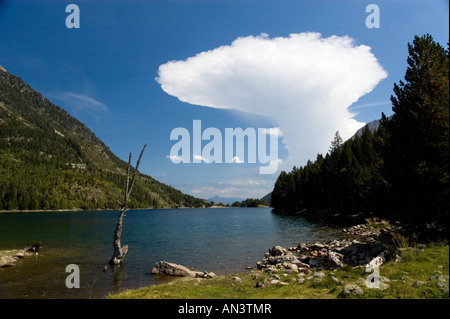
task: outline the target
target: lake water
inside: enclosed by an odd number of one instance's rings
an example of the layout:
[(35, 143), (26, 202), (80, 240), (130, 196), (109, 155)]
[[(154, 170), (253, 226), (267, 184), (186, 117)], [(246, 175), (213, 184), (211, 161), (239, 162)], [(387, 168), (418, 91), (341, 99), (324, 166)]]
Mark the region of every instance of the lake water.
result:
[[(328, 225), (322, 221), (313, 221), (297, 216), (285, 216), (272, 213), (270, 208), (220, 208), (208, 209), (133, 210), (126, 213), (122, 237), (122, 245), (129, 245), (129, 250), (121, 269), (102, 271), (113, 254), (112, 239), (118, 215), (117, 211), (14, 213), (0, 213), (0, 250), (25, 248), (37, 241), (42, 242), (43, 248), (37, 257), (30, 257), (18, 261), (16, 267), (0, 268), (0, 298), (102, 298), (111, 293), (154, 284), (166, 279), (162, 276), (155, 276), (148, 274), (155, 262), (160, 261), (174, 262), (203, 271), (212, 271), (219, 275), (230, 273), (245, 272), (247, 266), (256, 267), (256, 262), (263, 258), (268, 249), (276, 245), (287, 247), (296, 245), (301, 242), (327, 241), (342, 235), (341, 227)], [(80, 270), (80, 289), (68, 289), (65, 284), (66, 277), (70, 274), (64, 271), (69, 264), (77, 264)]]

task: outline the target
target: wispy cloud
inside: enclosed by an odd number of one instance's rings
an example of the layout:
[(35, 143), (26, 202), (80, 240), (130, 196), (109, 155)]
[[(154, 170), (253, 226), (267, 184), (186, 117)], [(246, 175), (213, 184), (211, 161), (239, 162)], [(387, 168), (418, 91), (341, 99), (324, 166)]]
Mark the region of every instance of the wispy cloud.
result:
[(88, 113), (92, 115), (98, 115), (107, 112), (108, 110), (107, 106), (103, 103), (91, 97), (81, 93), (65, 92), (55, 94), (51, 94), (50, 98), (57, 101), (62, 104), (67, 108), (73, 113), (77, 114), (84, 113)]
[(389, 105), (392, 103), (389, 101), (381, 101), (383, 102), (378, 102), (362, 104), (358, 105), (353, 105), (349, 107), (352, 110), (367, 108), (371, 107), (387, 105)]
[(289, 158), (285, 160), (283, 169), (291, 169), (293, 165), (304, 165), (308, 159), (315, 158), (316, 154), (326, 152), (335, 132), (339, 131), (344, 139), (351, 137), (355, 131), (364, 125), (353, 118), (355, 114), (348, 108), (362, 96), (372, 91), (381, 80), (387, 77), (387, 73), (380, 65), (368, 46), (356, 44), (352, 38), (335, 36), (324, 38), (318, 33), (301, 33), (283, 37), (271, 38), (266, 34), (238, 38), (230, 45), (226, 45), (200, 53), (183, 61), (170, 61), (160, 66), (156, 80), (167, 94), (177, 97), (182, 102), (216, 108), (234, 109), (266, 116), (276, 121), (283, 134), (283, 141), (289, 151)]

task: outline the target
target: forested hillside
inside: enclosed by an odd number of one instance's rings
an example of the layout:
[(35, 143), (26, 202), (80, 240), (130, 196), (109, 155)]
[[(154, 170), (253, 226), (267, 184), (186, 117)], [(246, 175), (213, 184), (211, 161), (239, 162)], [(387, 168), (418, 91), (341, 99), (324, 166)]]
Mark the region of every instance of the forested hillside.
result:
[(345, 214), (367, 213), (403, 222), (407, 226), (419, 232), (434, 229), (448, 230), (449, 219), (449, 53), (429, 35), (421, 37), (416, 36), (412, 44), (408, 44), (408, 66), (404, 80), (394, 85), (394, 94), (391, 98), (394, 114), (388, 119), (383, 114), (378, 130), (372, 131), (368, 128), (344, 143), (337, 133), (328, 153), (324, 156), (319, 154), (314, 162), (310, 161), (303, 167), (294, 167), (291, 172), (282, 172), (279, 176), (272, 193), (271, 206), (278, 212), (301, 212), (311, 214)]
[[(82, 123), (35, 91), (21, 79), (0, 68), (0, 210), (75, 209), (98, 209), (117, 208), (117, 200), (122, 200), (126, 163), (113, 154), (105, 144)], [(130, 200), (129, 207), (136, 208), (203, 207), (205, 202), (157, 181), (150, 176), (140, 175)], [(147, 151), (151, 151), (151, 145)]]

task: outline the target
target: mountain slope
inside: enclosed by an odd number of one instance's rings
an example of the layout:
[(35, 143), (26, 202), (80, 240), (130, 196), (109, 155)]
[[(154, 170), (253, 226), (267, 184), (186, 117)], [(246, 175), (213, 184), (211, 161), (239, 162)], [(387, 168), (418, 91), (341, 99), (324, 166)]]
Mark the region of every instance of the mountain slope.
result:
[[(377, 131), (381, 122), (381, 119), (377, 119), (370, 122), (369, 122), (357, 131), (356, 130), (355, 134), (350, 138), (353, 139), (357, 136), (361, 137), (365, 129), (368, 128), (370, 132), (374, 133), (375, 132)], [(386, 118), (389, 120), (392, 119), (392, 115)]]
[(261, 198), (261, 200), (262, 200), (266, 202), (270, 205), (271, 201), (272, 192), (269, 193)]
[[(62, 109), (52, 103), (19, 78), (0, 68), (0, 209), (96, 209), (117, 208), (117, 200), (123, 199), (122, 191), (127, 163), (118, 158), (99, 138), (82, 123)], [(204, 205), (204, 201), (183, 193), (148, 176), (141, 174), (130, 200), (130, 207), (156, 207), (160, 208), (177, 207), (200, 207)]]
[(363, 133), (363, 132), (367, 127), (371, 132), (375, 132), (378, 128), (381, 121), (382, 120), (376, 119), (378, 120), (374, 120), (370, 122), (369, 122), (357, 131), (352, 137), (352, 140), (355, 136), (359, 136), (361, 137)]

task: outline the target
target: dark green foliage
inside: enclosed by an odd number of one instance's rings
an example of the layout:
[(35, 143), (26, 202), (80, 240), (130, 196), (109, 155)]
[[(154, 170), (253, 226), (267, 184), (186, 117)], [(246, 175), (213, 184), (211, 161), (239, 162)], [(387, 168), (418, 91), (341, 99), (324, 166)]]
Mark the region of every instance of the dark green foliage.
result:
[(382, 160), (376, 149), (380, 147), (381, 139), (378, 133), (373, 133), (366, 129), (361, 137), (357, 136), (347, 141), (324, 157), (319, 154), (314, 162), (309, 161), (304, 167), (298, 168), (294, 167), (290, 173), (282, 172), (276, 182), (272, 195), (271, 205), (276, 211), (287, 212), (326, 213), (351, 215), (362, 212), (372, 212), (378, 210), (379, 204), (375, 198), (382, 197), (384, 181), (381, 170)]
[(343, 141), (338, 131), (337, 131), (333, 140), (331, 143), (331, 144), (329, 152), (331, 153), (338, 149), (341, 145), (342, 145)]
[(248, 198), (240, 202), (236, 201), (230, 206), (235, 207), (250, 207), (267, 206), (268, 204), (267, 202), (261, 199)]
[(271, 206), (276, 209), (282, 212), (287, 211), (296, 211), (295, 200), (297, 198), (296, 194), (296, 190), (294, 182), (294, 178), (293, 174), (295, 170), (295, 167), (292, 173), (287, 173), (284, 171), (281, 172), (276, 182), (272, 193), (271, 202)]
[(327, 156), (318, 155), (314, 162), (309, 161), (304, 167), (298, 168), (294, 167), (290, 173), (282, 172), (279, 176), (272, 193), (271, 205), (276, 211), (343, 214), (370, 213), (390, 219), (402, 221), (406, 226), (420, 233), (434, 225), (434, 229), (439, 228), (448, 229), (449, 221), (449, 60), (448, 53), (428, 35), (421, 37), (415, 37), (413, 44), (409, 44), (408, 68), (405, 77), (405, 81), (394, 85), (395, 96), (391, 97), (394, 114), (389, 120), (382, 114), (380, 126), (376, 132), (371, 132), (367, 127), (360, 136), (356, 135), (348, 141), (341, 143), (337, 132)]
[[(122, 190), (125, 182), (126, 163), (115, 156), (103, 142), (99, 139), (83, 124), (36, 92), (19, 78), (6, 72), (0, 70), (0, 210), (69, 209), (114, 209), (118, 207), (117, 200), (123, 200)], [(140, 174), (128, 206), (132, 208), (201, 207), (205, 205), (204, 201), (185, 194), (148, 176)]]
[(385, 129), (388, 133), (384, 152), (386, 177), (391, 186), (389, 194), (393, 213), (402, 215), (403, 219), (414, 225), (423, 226), (432, 222), (436, 222), (442, 225), (448, 225), (449, 201), (449, 59), (448, 52), (440, 45), (434, 41), (429, 34), (422, 37), (416, 36), (412, 44), (408, 44), (409, 57), (407, 61), (408, 65), (405, 76), (405, 82), (401, 81), (394, 85), (394, 94), (391, 98), (394, 114), (391, 121), (384, 122)]

